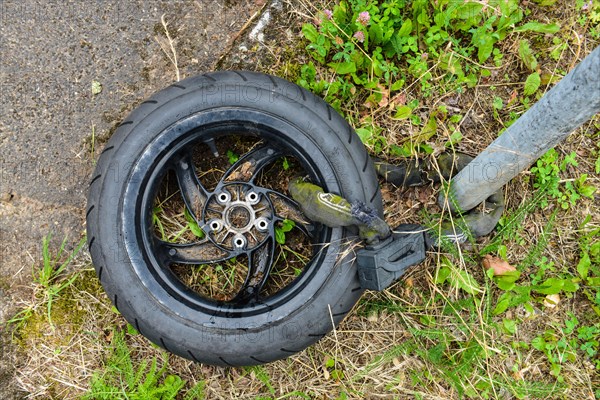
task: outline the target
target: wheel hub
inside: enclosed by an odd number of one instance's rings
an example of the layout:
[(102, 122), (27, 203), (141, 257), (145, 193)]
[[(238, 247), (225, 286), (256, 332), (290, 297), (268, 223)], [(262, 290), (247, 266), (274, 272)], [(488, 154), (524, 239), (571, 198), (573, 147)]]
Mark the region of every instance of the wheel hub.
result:
[(216, 244), (230, 250), (252, 250), (262, 243), (266, 237), (272, 224), (274, 211), (269, 201), (251, 184), (228, 184), (216, 190), (207, 202), (204, 213), (205, 231), (209, 233), (210, 239)]
[(247, 229), (252, 223), (255, 219), (253, 213), (254, 215), (254, 210), (244, 204), (235, 205), (228, 208), (225, 213), (225, 220), (227, 225), (232, 229), (242, 231)]

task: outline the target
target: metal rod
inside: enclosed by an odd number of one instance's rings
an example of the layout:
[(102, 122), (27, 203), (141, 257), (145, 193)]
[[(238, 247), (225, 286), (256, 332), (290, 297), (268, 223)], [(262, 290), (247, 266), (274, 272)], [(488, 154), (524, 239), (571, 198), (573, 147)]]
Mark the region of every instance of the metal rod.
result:
[[(538, 158), (565, 138), (572, 132), (600, 111), (600, 45), (580, 63), (554, 87), (548, 92), (543, 97), (451, 180), (449, 196), (452, 200), (449, 205), (453, 211), (466, 211), (472, 209), (485, 200), (514, 177), (534, 163)], [(443, 193), (439, 199), (440, 204), (445, 203), (446, 198)]]

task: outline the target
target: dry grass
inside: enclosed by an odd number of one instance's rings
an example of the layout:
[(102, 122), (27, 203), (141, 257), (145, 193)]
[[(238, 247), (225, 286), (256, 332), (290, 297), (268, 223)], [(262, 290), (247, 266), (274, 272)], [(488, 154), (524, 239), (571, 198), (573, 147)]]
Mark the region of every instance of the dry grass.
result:
[[(486, 279), (477, 254), (491, 241), (488, 237), (463, 248), (430, 254), (428, 260), (411, 270), (401, 281), (382, 293), (368, 293), (336, 330), (312, 347), (287, 359), (258, 368), (221, 368), (196, 364), (173, 356), (169, 358), (167, 374), (177, 374), (187, 381), (188, 388), (201, 381), (205, 381), (204, 394), (207, 399), (255, 398), (338, 398), (456, 399), (462, 396), (512, 399), (521, 388), (525, 398), (553, 398), (592, 399), (600, 384), (599, 374), (588, 358), (581, 356), (561, 364), (561, 382), (551, 375), (551, 366), (546, 355), (530, 346), (532, 340), (550, 329), (561, 335), (565, 320), (574, 315), (589, 325), (599, 322), (591, 310), (589, 299), (581, 292), (563, 298), (556, 308), (543, 307), (543, 296), (534, 298), (532, 312), (519, 305), (496, 317), (489, 316), (501, 292)], [(90, 259), (82, 254), (71, 270), (83, 270), (82, 277), (62, 295), (56, 306), (54, 330), (46, 321), (44, 306), (35, 300), (23, 306), (35, 309), (33, 316), (15, 336), (21, 359), (16, 379), (29, 398), (78, 398), (89, 389), (91, 377), (104, 367), (113, 329), (125, 329), (125, 321), (111, 309), (111, 304), (89, 272)], [(463, 116), (461, 128), (464, 138), (457, 147), (462, 151), (475, 154), (493, 140), (511, 112), (521, 113), (525, 110), (519, 102), (511, 103), (495, 118), (491, 101), (497, 96), (507, 100), (520, 88), (526, 75), (517, 54), (518, 38), (503, 41), (501, 50), (505, 55), (501, 68), (493, 68), (489, 79), (459, 96), (443, 89), (429, 98), (421, 99), (417, 85), (407, 86), (404, 102), (414, 98), (421, 100), (420, 114), (424, 120), (442, 102)], [(527, 209), (514, 235), (505, 241), (509, 263), (520, 266), (525, 283), (538, 270), (540, 257), (545, 257), (562, 271), (574, 274), (580, 251), (581, 223), (591, 215), (587, 230), (600, 227), (600, 203), (596, 194), (595, 200), (583, 199), (567, 211), (557, 210), (552, 225), (549, 216), (557, 207)], [(558, 60), (539, 56), (541, 71), (561, 76), (599, 44), (577, 22), (579, 9), (570, 2), (561, 6), (535, 8), (533, 19), (562, 22), (565, 47)], [(440, 213), (435, 190), (429, 187), (405, 190), (384, 183), (382, 187), (387, 220), (393, 225), (409, 222), (422, 222), (423, 213)], [(587, 173), (589, 183), (599, 188), (600, 178), (593, 169), (597, 153), (599, 120), (596, 116), (557, 148), (560, 155), (576, 152), (579, 165), (566, 171), (560, 178), (568, 181)], [(344, 106), (344, 111), (358, 125), (368, 117), (377, 122), (390, 145), (413, 140), (419, 135), (418, 129), (408, 122), (392, 120), (388, 108), (367, 109), (359, 99)], [(320, 4), (287, 1), (289, 11), (276, 19), (277, 38), (290, 38), (289, 48), (297, 48), (296, 40), (301, 22), (313, 18), (316, 11), (333, 3), (324, 1)], [(525, 209), (538, 193), (532, 187), (532, 174), (524, 172), (506, 186), (508, 216)], [(297, 67), (282, 43), (272, 44), (258, 63), (258, 69), (290, 78), (297, 74)], [(475, 294), (467, 294), (456, 285), (435, 283), (437, 274), (447, 258), (458, 270), (468, 272), (480, 283)], [(154, 358), (161, 360), (161, 352), (139, 335), (126, 334), (126, 339), (134, 364)], [(442, 148), (452, 129), (441, 122), (430, 144), (435, 148)], [(505, 320), (519, 321), (513, 334), (501, 328)], [(175, 227), (184, 227), (185, 220), (179, 215), (172, 221)], [(332, 72), (322, 69), (323, 79), (333, 79)], [(438, 343), (446, 343), (441, 354), (435, 353)], [(465, 393), (460, 393), (454, 379), (459, 379)], [(531, 252), (541, 243), (539, 253)]]

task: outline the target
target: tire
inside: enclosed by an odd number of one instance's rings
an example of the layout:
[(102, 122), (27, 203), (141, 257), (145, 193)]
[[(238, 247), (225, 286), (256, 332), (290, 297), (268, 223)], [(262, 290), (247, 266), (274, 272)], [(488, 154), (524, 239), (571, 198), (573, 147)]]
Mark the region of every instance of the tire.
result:
[[(304, 222), (303, 236), (311, 243), (310, 259), (291, 283), (272, 294), (261, 295), (274, 261), (276, 222), (282, 219), (274, 205), (275, 191), (250, 183), (235, 183), (246, 159), (257, 165), (254, 176), (264, 173), (268, 164), (271, 171), (284, 170), (273, 166), (275, 158), (264, 155), (272, 152), (292, 158), (313, 182), (352, 201), (360, 201), (383, 214), (380, 192), (375, 171), (366, 150), (353, 130), (329, 105), (306, 90), (279, 78), (251, 72), (224, 71), (188, 78), (161, 91), (142, 103), (122, 122), (106, 145), (98, 161), (89, 189), (87, 216), (88, 244), (97, 275), (110, 299), (122, 314), (141, 334), (168, 351), (193, 361), (222, 366), (241, 366), (262, 364), (287, 357), (308, 347), (331, 331), (353, 307), (363, 292), (359, 283), (350, 244), (357, 236), (352, 229), (329, 228)], [(249, 272), (240, 292), (233, 299), (209, 298), (196, 292), (174, 275), (175, 264), (211, 265), (210, 260), (231, 258), (235, 254), (247, 258), (248, 270), (255, 269), (251, 280)], [(207, 236), (196, 243), (172, 244), (157, 237), (154, 219), (156, 197), (168, 174), (174, 174), (187, 209)], [(248, 136), (261, 142), (237, 161), (225, 175), (213, 190), (206, 189), (197, 174), (186, 175), (189, 162), (209, 157), (202, 154), (191, 161), (191, 148), (198, 145), (215, 152), (214, 140), (229, 140), (232, 132), (245, 141)], [(254, 239), (229, 218), (233, 211), (241, 213), (253, 233), (260, 227), (264, 231)], [(268, 218), (259, 221), (258, 208), (248, 203), (252, 189), (267, 206)], [(213, 226), (207, 217), (220, 203), (223, 219)], [(199, 243), (214, 252), (223, 251), (220, 255), (203, 256)], [(229, 202), (219, 203), (217, 193), (231, 194)], [(217, 238), (223, 231), (234, 236), (234, 240)], [(280, 192), (284, 204), (294, 204)], [(204, 200), (203, 206), (194, 203), (194, 199)], [(203, 189), (206, 196), (198, 198)]]

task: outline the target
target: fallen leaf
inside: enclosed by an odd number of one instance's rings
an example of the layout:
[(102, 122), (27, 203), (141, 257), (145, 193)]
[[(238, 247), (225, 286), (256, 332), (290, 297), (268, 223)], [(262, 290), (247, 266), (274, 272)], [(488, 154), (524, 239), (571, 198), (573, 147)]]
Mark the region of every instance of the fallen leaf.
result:
[(378, 88), (380, 89), (380, 93), (382, 94), (382, 98), (380, 102), (378, 104), (379, 107), (384, 107), (388, 105), (389, 103), (389, 92), (382, 84), (378, 84)]
[(104, 338), (106, 342), (112, 342), (112, 340), (114, 336), (114, 331), (112, 330), (106, 333), (105, 332)]
[(545, 307), (550, 308), (555, 308), (558, 304), (560, 302), (560, 298), (559, 294), (551, 294), (546, 296), (543, 303)]
[(93, 80), (91, 84), (91, 91), (93, 95), (97, 95), (101, 93), (102, 91), (102, 85), (100, 82)]
[(402, 106), (406, 104), (406, 94), (403, 92), (400, 93), (394, 96), (390, 102), (394, 107), (397, 106)]
[(489, 254), (484, 257), (483, 261), (483, 265), (486, 270), (492, 269), (494, 276), (501, 276), (507, 274), (508, 272), (515, 271), (516, 268), (500, 258), (491, 256)]

